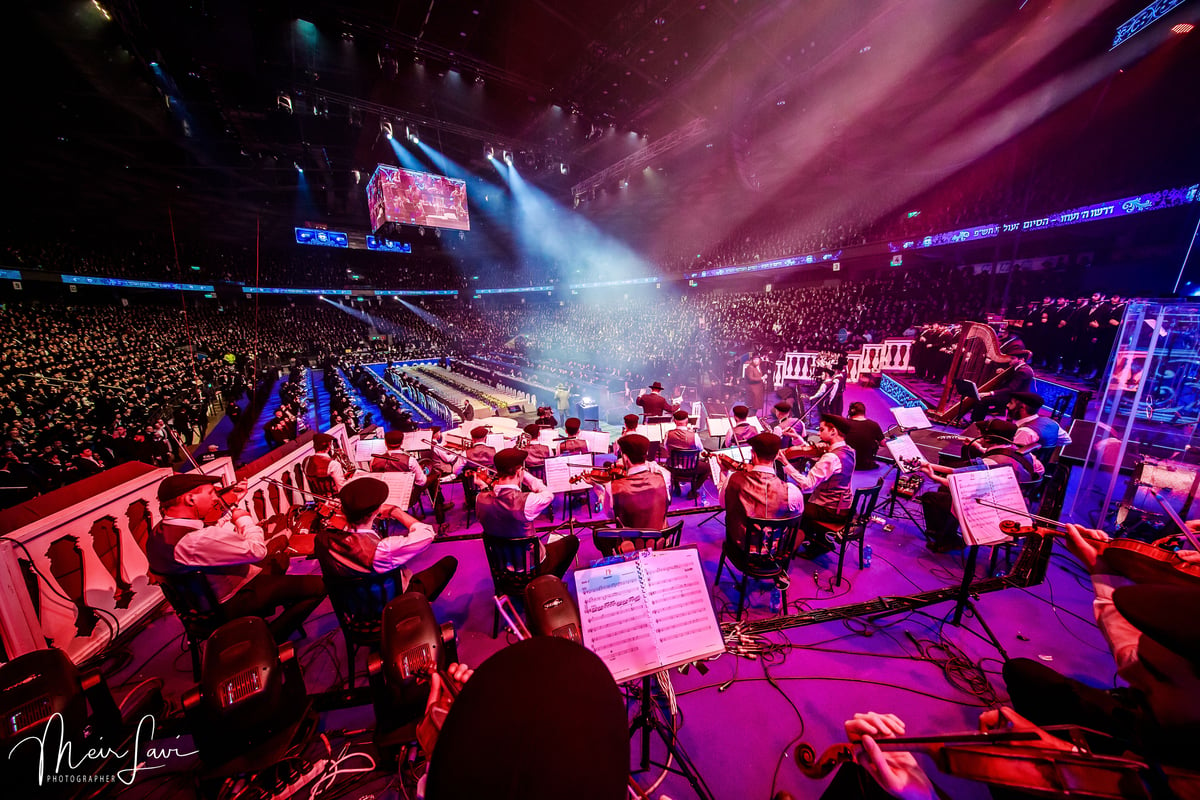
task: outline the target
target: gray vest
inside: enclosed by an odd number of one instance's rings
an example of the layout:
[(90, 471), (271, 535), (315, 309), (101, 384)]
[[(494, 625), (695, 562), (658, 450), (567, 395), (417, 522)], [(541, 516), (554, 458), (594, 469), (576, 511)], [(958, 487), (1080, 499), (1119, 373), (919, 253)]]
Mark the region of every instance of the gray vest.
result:
[(855, 454), (853, 449), (848, 446), (844, 446), (830, 452), (841, 461), (841, 470), (814, 488), (806, 502), (838, 512), (845, 512), (850, 510), (852, 502), (852, 494), (850, 487), (855, 464)]

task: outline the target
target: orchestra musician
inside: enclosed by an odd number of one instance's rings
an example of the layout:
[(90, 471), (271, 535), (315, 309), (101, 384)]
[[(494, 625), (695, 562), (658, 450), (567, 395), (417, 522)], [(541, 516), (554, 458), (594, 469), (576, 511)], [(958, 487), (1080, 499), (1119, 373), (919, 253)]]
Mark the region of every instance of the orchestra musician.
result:
[(445, 512), (453, 507), (454, 503), (445, 501), (440, 491), (441, 471), (432, 467), (428, 475), (417, 460), (403, 449), (404, 432), (392, 429), (385, 434), (386, 453), (374, 455), (369, 465), (369, 471), (373, 473), (398, 472), (411, 472), (414, 476), (414, 487), (426, 490), (434, 505), (436, 521), (440, 524), (445, 521)]
[(681, 409), (674, 412), (673, 418), (674, 426), (666, 435), (664, 441), (668, 453), (673, 450), (698, 448), (698, 441), (696, 432), (689, 427), (690, 416), (686, 410)]
[(617, 440), (612, 443), (612, 453), (619, 457), (621, 453), (619, 443), (621, 438), (628, 435), (636, 433), (641, 419), (639, 415), (631, 413), (623, 416), (623, 428), (619, 435)]
[(606, 517), (614, 520), (622, 527), (649, 530), (662, 530), (665, 526), (667, 508), (670, 502), (670, 473), (656, 463), (646, 463), (651, 441), (646, 437), (637, 433), (624, 436), (618, 441), (621, 453), (620, 458), (627, 468), (625, 476), (609, 481), (597, 481), (586, 475), (583, 480), (593, 486)]
[(1013, 437), (1014, 444), (1025, 454), (1044, 448), (1063, 447), (1071, 443), (1071, 437), (1053, 418), (1038, 414), (1044, 403), (1042, 396), (1032, 392), (1014, 392), (1010, 396), (1006, 409), (1007, 418), (1019, 427)]
[(748, 422), (749, 408), (744, 405), (737, 405), (732, 408), (733, 425), (726, 440), (726, 447), (739, 446), (746, 443), (759, 432)]
[(855, 452), (855, 469), (861, 471), (874, 469), (877, 465), (876, 458), (879, 447), (885, 439), (884, 432), (878, 423), (866, 417), (866, 405), (860, 401), (854, 401), (849, 408), (850, 429), (846, 436), (846, 441)]
[(975, 403), (968, 397), (968, 403), (971, 408), (971, 420), (977, 423), (983, 420), (987, 415), (999, 413), (1006, 407), (1011, 396), (1015, 393), (1028, 391), (1035, 376), (1033, 369), (1029, 364), (1032, 354), (1029, 350), (1018, 350), (1013, 352), (1009, 363), (1010, 373), (1003, 385), (992, 390), (979, 393), (980, 401)]
[(297, 629), (326, 596), (324, 581), (316, 575), (286, 575), (285, 536), (279, 534), (267, 542), (263, 530), (249, 512), (239, 508), (230, 508), (215, 522), (209, 523), (205, 520), (228, 503), (237, 503), (246, 493), (246, 483), (240, 482), (232, 488), (227, 501), (219, 498), (214, 486), (221, 478), (193, 472), (168, 476), (159, 484), (157, 495), (162, 511), (162, 520), (150, 530), (146, 542), (146, 553), (152, 574), (168, 577), (200, 571), (204, 572), (225, 616), (230, 619), (245, 616), (271, 617), (281, 606), (283, 611), (275, 621), (283, 629)]
[(635, 403), (643, 409), (643, 418), (656, 417), (669, 415), (676, 409), (666, 397), (662, 396), (663, 386), (657, 379), (648, 388), (648, 392), (636, 398)]
[(339, 460), (335, 458), (332, 452), (334, 437), (325, 433), (316, 433), (312, 438), (314, 453), (303, 461), (302, 468), (310, 488), (315, 494), (332, 497), (342, 488), (346, 481), (345, 472)]
[(590, 452), (586, 441), (578, 437), (579, 431), (582, 423), (580, 419), (572, 417), (566, 420), (564, 424), (566, 436), (559, 444), (559, 451), (560, 455), (566, 455), (584, 453)]
[[(485, 534), (503, 538), (518, 538), (534, 535), (533, 522), (552, 505), (554, 495), (543, 482), (524, 469), (527, 452), (516, 448), (507, 448), (496, 453), (494, 464), (497, 477), (491, 489), (482, 492), (486, 487), (477, 473), (475, 480), (481, 491), (476, 500), (476, 513)], [(552, 574), (562, 578), (578, 551), (579, 539), (571, 533), (547, 544), (539, 543), (539, 560), (538, 575)], [(528, 487), (528, 492), (522, 491), (523, 486)]]
[[(444, 557), (428, 568), (414, 574), (406, 565), (430, 547), (435, 536), (434, 529), (398, 507), (386, 504), (388, 485), (379, 479), (364, 477), (350, 482), (339, 491), (340, 510), (316, 536), (314, 550), (324, 576), (337, 579), (351, 578), (369, 574), (393, 574), (397, 579), (393, 596), (409, 591), (419, 592), (432, 601), (436, 599), (456, 572), (457, 560), (451, 556)], [(376, 526), (378, 522), (399, 524), (387, 526), (388, 535), (380, 535)], [(403, 527), (403, 533), (391, 535), (395, 527)]]
[(802, 493), (795, 485), (781, 481), (774, 470), (774, 462), (781, 449), (781, 439), (773, 433), (762, 432), (748, 440), (751, 451), (750, 469), (731, 472), (722, 471), (718, 485), (720, 503), (726, 512), (726, 540), (733, 546), (741, 550), (745, 542), (745, 527), (747, 517), (766, 518), (780, 518), (800, 512), (805, 505)]
[(856, 461), (855, 451), (846, 444), (845, 437), (850, 430), (850, 421), (839, 415), (823, 414), (820, 419), (819, 431), (820, 439), (827, 449), (806, 473), (802, 474), (789, 463), (783, 465), (784, 473), (803, 491), (809, 493), (805, 505), (801, 526), (807, 537), (800, 554), (807, 558), (815, 558), (833, 549), (825, 523), (844, 524), (850, 517), (853, 495), (850, 486)]
[(543, 467), (547, 458), (551, 457), (551, 450), (549, 446), (538, 441), (540, 434), (543, 428), (536, 423), (532, 423), (524, 427), (523, 431), (530, 440), (525, 447), (527, 458), (525, 464), (527, 468), (539, 468)]
[(478, 425), (471, 430), (470, 434), (472, 442), (471, 446), (463, 452), (463, 456), (469, 461), (489, 467), (493, 466), (496, 449), (486, 444), (486, 438), (490, 431), (490, 426), (484, 425)]
[(806, 431), (803, 420), (798, 417), (791, 416), (793, 405), (790, 401), (782, 400), (774, 404), (773, 408), (775, 412), (776, 423), (770, 430), (782, 439), (784, 449), (791, 446), (806, 438)]

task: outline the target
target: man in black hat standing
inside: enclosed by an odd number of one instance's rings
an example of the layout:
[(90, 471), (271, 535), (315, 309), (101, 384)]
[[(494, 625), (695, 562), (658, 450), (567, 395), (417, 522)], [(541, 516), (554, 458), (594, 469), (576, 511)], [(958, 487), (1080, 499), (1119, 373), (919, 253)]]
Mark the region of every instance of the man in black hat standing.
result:
[[(394, 573), (397, 579), (396, 595), (410, 590), (422, 593), (431, 601), (435, 600), (451, 579), (457, 569), (457, 560), (449, 555), (423, 571), (414, 574), (405, 566), (432, 544), (435, 534), (432, 527), (417, 520), (402, 509), (384, 503), (388, 495), (388, 485), (379, 479), (364, 477), (347, 483), (337, 495), (342, 509), (316, 537), (314, 548), (324, 576), (332, 578), (352, 578), (360, 575)], [(381, 536), (376, 527), (376, 521), (395, 522), (404, 528), (402, 534)]]
[(808, 494), (805, 504), (802, 525), (807, 537), (802, 554), (808, 558), (815, 558), (834, 548), (828, 536), (828, 528), (821, 523), (843, 524), (850, 518), (853, 495), (850, 486), (856, 461), (855, 452), (844, 440), (850, 429), (850, 421), (839, 415), (823, 414), (820, 419), (819, 431), (820, 439), (828, 449), (804, 475), (790, 464), (784, 464), (784, 472), (800, 489)]
[(643, 409), (643, 418), (665, 416), (670, 414), (676, 409), (661, 393), (664, 387), (656, 380), (650, 386), (648, 392), (638, 397), (634, 402)]
[[(554, 495), (542, 481), (528, 473), (524, 468), (527, 452), (516, 448), (507, 448), (496, 454), (494, 465), (498, 476), (491, 490), (481, 491), (476, 500), (476, 514), (486, 535), (502, 538), (519, 538), (534, 535), (534, 521), (553, 503)], [(539, 575), (553, 574), (560, 578), (565, 574), (579, 548), (579, 540), (572, 533), (548, 544), (539, 544)], [(528, 492), (522, 491), (522, 486), (528, 487)]]
[(170, 475), (160, 483), (157, 494), (162, 510), (162, 520), (151, 529), (145, 544), (151, 573), (168, 578), (198, 571), (205, 573), (226, 617), (252, 616), (269, 617), (281, 606), (286, 609), (279, 617), (284, 628), (298, 628), (326, 595), (323, 580), (318, 576), (280, 574), (286, 569), (280, 560), (266, 561), (268, 555), (279, 552), (286, 543), (286, 537), (274, 536), (270, 543), (264, 540), (263, 530), (247, 510), (232, 507), (227, 516), (210, 525), (204, 520), (223, 503), (234, 504), (246, 493), (246, 483), (238, 483), (219, 499), (214, 486), (221, 478), (197, 473)]
[(331, 497), (337, 493), (345, 483), (346, 479), (342, 465), (332, 454), (333, 436), (325, 433), (316, 433), (313, 438), (314, 453), (305, 459), (302, 467), (311, 491), (326, 497)]

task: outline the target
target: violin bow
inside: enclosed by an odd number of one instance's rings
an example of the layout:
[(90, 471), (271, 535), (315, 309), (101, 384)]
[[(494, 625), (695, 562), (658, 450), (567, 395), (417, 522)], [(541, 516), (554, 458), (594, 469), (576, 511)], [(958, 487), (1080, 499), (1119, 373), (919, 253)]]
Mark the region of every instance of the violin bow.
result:
[(1170, 505), (1162, 495), (1169, 493), (1171, 489), (1165, 489), (1158, 491), (1151, 489), (1150, 493), (1158, 502), (1168, 517), (1179, 527), (1181, 531), (1195, 550), (1200, 551), (1200, 545), (1194, 535), (1188, 527), (1186, 523)]

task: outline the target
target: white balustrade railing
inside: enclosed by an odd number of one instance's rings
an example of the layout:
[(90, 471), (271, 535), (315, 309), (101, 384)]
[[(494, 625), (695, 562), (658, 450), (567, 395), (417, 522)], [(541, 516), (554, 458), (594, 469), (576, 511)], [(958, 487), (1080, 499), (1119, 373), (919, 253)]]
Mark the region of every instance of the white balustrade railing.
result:
[[(906, 338), (887, 338), (883, 342), (864, 345), (860, 351), (847, 354), (847, 381), (857, 382), (862, 373), (905, 372), (911, 370), (910, 362), (913, 340)], [(781, 381), (810, 381), (818, 379), (818, 368), (827, 356), (814, 352), (786, 352), (782, 359), (776, 361), (775, 379), (777, 383)]]

